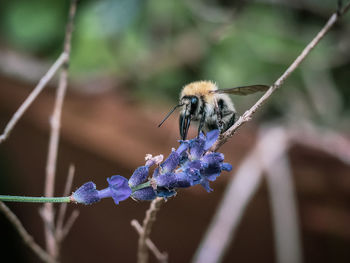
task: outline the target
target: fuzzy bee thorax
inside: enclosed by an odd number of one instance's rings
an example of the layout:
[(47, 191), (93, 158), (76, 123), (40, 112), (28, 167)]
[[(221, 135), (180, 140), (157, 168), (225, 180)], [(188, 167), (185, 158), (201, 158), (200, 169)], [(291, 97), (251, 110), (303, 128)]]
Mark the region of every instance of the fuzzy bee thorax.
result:
[(218, 89), (218, 88), (214, 82), (208, 81), (196, 81), (184, 86), (180, 95), (180, 99), (181, 99), (186, 96), (195, 96), (199, 98), (203, 97), (205, 101), (211, 103), (214, 99), (214, 95), (212, 92)]

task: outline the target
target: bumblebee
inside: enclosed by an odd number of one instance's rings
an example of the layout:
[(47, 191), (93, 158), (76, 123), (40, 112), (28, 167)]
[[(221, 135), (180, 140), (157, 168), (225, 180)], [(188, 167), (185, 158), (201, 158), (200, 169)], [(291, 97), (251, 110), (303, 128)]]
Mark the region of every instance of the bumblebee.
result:
[(225, 132), (227, 130), (235, 123), (236, 117), (236, 111), (233, 103), (228, 94), (241, 95), (245, 95), (268, 90), (269, 86), (263, 85), (256, 85), (236, 87), (227, 89), (219, 89), (215, 83), (210, 81), (197, 81), (184, 86), (180, 94), (180, 99), (179, 104), (172, 109), (158, 126), (159, 128), (164, 122), (177, 108), (181, 107), (179, 122), (180, 135), (182, 140), (186, 140), (191, 121), (198, 123), (198, 136), (201, 131), (206, 132), (215, 129), (220, 129), (221, 133)]

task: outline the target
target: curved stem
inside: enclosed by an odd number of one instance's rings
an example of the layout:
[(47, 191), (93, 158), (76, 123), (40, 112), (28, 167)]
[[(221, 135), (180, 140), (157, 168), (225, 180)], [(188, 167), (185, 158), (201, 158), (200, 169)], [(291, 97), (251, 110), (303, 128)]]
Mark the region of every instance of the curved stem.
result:
[(71, 202), (71, 198), (69, 197), (36, 197), (20, 196), (0, 195), (0, 201), (11, 202), (25, 202), (44, 203), (67, 203)]

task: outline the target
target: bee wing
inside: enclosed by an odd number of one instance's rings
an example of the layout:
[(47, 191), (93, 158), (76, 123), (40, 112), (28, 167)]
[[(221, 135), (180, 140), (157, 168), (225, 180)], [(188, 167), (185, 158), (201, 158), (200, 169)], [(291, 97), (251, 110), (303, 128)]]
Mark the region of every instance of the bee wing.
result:
[(224, 93), (238, 95), (246, 95), (251, 94), (262, 91), (267, 91), (269, 88), (269, 86), (265, 85), (252, 85), (248, 86), (243, 86), (226, 89), (220, 89), (213, 92), (221, 94)]

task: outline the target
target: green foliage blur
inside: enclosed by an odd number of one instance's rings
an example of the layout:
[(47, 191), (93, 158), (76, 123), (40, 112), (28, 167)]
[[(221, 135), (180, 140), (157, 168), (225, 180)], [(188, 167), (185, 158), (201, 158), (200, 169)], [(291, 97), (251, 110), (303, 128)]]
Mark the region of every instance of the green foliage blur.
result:
[[(77, 16), (73, 42), (70, 70), (73, 78), (90, 79), (95, 77), (112, 76), (119, 83), (124, 83), (130, 93), (137, 98), (148, 101), (155, 100), (176, 101), (181, 87), (187, 83), (203, 79), (216, 81), (221, 88), (253, 84), (271, 84), (277, 79), (321, 28), (336, 8), (336, 0), (319, 1), (313, 0), (304, 1), (300, 4), (285, 0), (235, 1), (215, 0), (207, 1), (167, 0), (105, 0), (101, 1), (80, 1)], [(3, 45), (41, 57), (54, 59), (61, 50), (69, 1), (26, 0), (2, 1), (0, 15), (1, 45)], [(314, 51), (303, 65), (287, 82), (284, 89), (280, 91), (269, 108), (269, 114), (278, 113), (286, 107), (295, 107), (293, 100), (298, 93), (304, 100), (309, 100), (310, 91), (306, 90), (306, 85), (318, 86), (318, 75), (327, 76), (339, 96), (337, 109), (331, 111), (329, 119), (340, 114), (345, 114), (350, 104), (350, 93), (348, 87), (350, 64), (349, 45), (349, 16), (348, 14)], [(251, 103), (257, 98), (243, 98), (243, 104)], [(306, 80), (304, 75), (311, 76)]]

